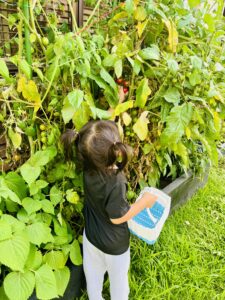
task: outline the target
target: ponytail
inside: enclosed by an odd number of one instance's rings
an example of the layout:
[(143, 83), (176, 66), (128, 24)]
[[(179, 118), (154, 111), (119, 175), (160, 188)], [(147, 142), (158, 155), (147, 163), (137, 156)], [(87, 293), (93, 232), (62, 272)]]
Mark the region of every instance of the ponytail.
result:
[(68, 160), (72, 160), (73, 156), (73, 152), (74, 146), (73, 148), (74, 143), (76, 145), (78, 141), (79, 135), (79, 133), (72, 129), (67, 129), (62, 135), (60, 140), (62, 144), (64, 149), (65, 157)]
[(110, 166), (114, 164), (116, 164), (120, 171), (123, 170), (127, 163), (128, 159), (128, 150), (126, 145), (125, 145), (121, 142), (114, 142), (110, 147), (108, 153), (108, 166)]

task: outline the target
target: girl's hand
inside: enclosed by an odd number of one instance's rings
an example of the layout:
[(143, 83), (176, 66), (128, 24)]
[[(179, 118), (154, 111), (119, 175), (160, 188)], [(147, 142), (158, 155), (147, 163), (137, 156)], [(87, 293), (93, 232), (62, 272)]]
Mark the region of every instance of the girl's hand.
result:
[(124, 87), (123, 86), (119, 86), (119, 92), (118, 90), (119, 96), (119, 103), (123, 103), (124, 101), (127, 97), (128, 93), (124, 93)]

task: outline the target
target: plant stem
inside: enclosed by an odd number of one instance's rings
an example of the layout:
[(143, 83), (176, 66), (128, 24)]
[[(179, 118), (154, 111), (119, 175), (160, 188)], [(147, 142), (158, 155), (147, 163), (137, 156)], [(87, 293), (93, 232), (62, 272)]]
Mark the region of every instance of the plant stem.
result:
[(72, 18), (72, 22), (73, 30), (76, 34), (78, 32), (78, 28), (76, 18), (74, 12), (74, 10), (71, 3), (71, 0), (67, 0), (70, 10)]
[[(30, 38), (29, 40), (30, 33), (29, 28), (27, 24), (29, 24), (30, 17), (29, 14), (29, 5), (28, 0), (23, 0), (23, 12), (24, 16), (27, 21), (26, 24), (24, 24), (25, 43), (26, 59), (28, 63), (31, 67), (32, 63), (32, 60), (31, 47)], [(32, 73), (32, 68), (31, 70), (31, 75)]]
[(99, 6), (102, 0), (98, 0), (98, 1), (93, 10), (91, 14), (86, 22), (83, 27), (86, 27), (90, 22), (95, 14), (95, 13)]

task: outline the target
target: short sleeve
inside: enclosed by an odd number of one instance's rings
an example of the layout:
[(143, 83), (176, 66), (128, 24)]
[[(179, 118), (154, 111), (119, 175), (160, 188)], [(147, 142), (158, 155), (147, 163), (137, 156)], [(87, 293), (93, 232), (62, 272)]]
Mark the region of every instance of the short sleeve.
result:
[(106, 204), (106, 211), (110, 219), (120, 218), (121, 217), (125, 215), (130, 208), (130, 207), (126, 199), (126, 183), (124, 182), (117, 182), (109, 194), (107, 203)]

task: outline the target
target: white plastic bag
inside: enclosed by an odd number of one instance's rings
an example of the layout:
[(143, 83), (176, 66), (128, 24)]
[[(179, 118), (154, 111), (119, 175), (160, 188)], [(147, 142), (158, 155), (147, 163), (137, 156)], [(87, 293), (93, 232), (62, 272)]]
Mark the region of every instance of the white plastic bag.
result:
[(138, 214), (130, 220), (128, 222), (128, 226), (131, 233), (135, 235), (149, 244), (154, 244), (159, 236), (165, 222), (169, 214), (171, 202), (171, 197), (166, 194), (160, 190), (152, 187), (145, 187), (141, 192), (139, 196), (135, 201), (139, 201), (144, 193), (148, 192), (158, 197), (155, 203), (151, 208), (147, 208), (143, 210)]

